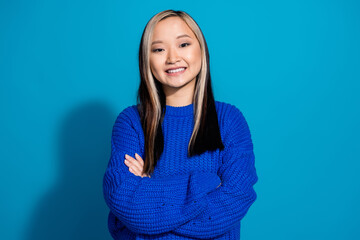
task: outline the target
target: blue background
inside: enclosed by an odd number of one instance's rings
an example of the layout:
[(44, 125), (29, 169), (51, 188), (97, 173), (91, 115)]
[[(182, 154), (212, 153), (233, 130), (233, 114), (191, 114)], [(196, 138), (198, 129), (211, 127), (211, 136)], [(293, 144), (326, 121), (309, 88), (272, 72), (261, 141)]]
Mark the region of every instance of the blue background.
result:
[(136, 93), (139, 82), (137, 55), (141, 35), (147, 21), (157, 12), (167, 9), (184, 10), (194, 17), (202, 29), (209, 46), (214, 93), (217, 100), (232, 103), (242, 111), (248, 122), (252, 135), (259, 179), (255, 188), (259, 197), (242, 221), (242, 239), (328, 239), (360, 239), (359, 217), (360, 213), (360, 157), (359, 150), (360, 96), (360, 5), (358, 1), (305, 0), (289, 1), (222, 1), (218, 2), (196, 1), (147, 1), (139, 2), (78, 0), (30, 1), (13, 0), (0, 2), (0, 144), (1, 174), (0, 239), (30, 240), (47, 239), (110, 239), (107, 227), (108, 209), (102, 197), (102, 177), (109, 159), (111, 129), (117, 115), (126, 107), (136, 103)]

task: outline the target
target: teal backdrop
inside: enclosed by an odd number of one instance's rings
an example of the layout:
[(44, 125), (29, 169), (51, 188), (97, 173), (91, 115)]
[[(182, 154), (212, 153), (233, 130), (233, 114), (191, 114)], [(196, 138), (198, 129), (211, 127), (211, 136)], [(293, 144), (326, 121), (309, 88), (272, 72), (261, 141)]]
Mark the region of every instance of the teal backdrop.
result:
[(0, 239), (20, 240), (65, 239), (111, 239), (107, 229), (108, 209), (102, 196), (102, 179), (110, 154), (111, 129), (117, 115), (126, 107), (136, 103), (136, 93), (139, 83), (137, 56), (141, 34), (148, 20), (157, 12), (167, 9), (184, 10), (194, 17), (202, 29), (210, 49), (211, 70), (215, 99), (236, 105), (243, 113), (249, 125), (253, 141), (259, 180), (255, 187), (258, 197), (242, 221), (241, 240), (360, 239), (359, 217), (360, 213), (360, 143), (359, 139), (360, 131), (360, 2), (355, 0), (233, 1), (156, 1), (32, 0), (2, 0), (0, 4), (0, 150), (1, 170)]

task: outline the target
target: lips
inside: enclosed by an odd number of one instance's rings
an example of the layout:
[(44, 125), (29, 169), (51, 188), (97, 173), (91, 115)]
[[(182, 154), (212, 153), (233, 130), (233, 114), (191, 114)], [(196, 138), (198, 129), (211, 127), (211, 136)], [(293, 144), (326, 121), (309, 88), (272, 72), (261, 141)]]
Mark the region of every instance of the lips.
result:
[(182, 72), (183, 71), (187, 68), (185, 67), (177, 67), (175, 68), (170, 68), (165, 71), (165, 72), (170, 73)]

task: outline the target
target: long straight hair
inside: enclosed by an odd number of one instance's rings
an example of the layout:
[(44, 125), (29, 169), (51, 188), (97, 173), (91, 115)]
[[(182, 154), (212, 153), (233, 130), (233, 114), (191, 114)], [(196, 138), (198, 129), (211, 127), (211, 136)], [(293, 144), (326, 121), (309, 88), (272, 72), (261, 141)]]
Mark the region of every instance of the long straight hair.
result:
[(154, 78), (150, 68), (150, 56), (149, 58), (152, 37), (154, 28), (157, 23), (162, 20), (169, 17), (180, 17), (189, 27), (193, 31), (199, 42), (201, 50), (201, 69), (196, 78), (193, 100), (194, 114), (194, 128), (188, 145), (188, 149), (187, 153), (188, 157), (201, 154), (207, 151), (212, 151), (218, 149), (223, 150), (224, 146), (222, 142), (220, 132), (211, 83), (209, 58), (209, 54), (207, 45), (201, 29), (192, 17), (183, 11), (165, 10), (153, 16), (147, 24), (143, 32), (139, 49), (139, 60), (140, 82), (137, 98), (137, 104), (145, 139), (145, 153), (143, 174), (151, 174), (154, 170), (155, 166), (163, 151), (164, 147), (164, 139), (161, 126), (165, 114), (166, 106), (166, 97), (160, 82)]

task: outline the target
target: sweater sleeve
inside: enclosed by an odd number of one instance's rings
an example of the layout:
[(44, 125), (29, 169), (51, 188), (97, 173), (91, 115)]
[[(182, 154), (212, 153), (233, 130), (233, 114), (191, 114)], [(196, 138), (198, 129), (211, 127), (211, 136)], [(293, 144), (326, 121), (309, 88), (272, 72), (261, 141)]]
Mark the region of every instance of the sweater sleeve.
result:
[(136, 153), (143, 157), (141, 151), (139, 133), (140, 129), (132, 124), (132, 120), (135, 116), (128, 113), (128, 109), (120, 113), (113, 127), (111, 141), (111, 156), (103, 178), (103, 190), (105, 201), (111, 211), (130, 231), (142, 234), (158, 234), (168, 232), (194, 218), (204, 210), (206, 206), (206, 202), (200, 200), (206, 196), (206, 194), (215, 189), (221, 182), (219, 177), (215, 174), (196, 171), (185, 174), (160, 178), (153, 178), (137, 176), (130, 172), (124, 162), (125, 154), (132, 156)]
[(206, 207), (204, 211), (196, 217), (177, 228), (173, 230), (175, 234), (194, 238), (207, 239), (213, 239), (227, 232), (236, 226), (245, 215), (257, 196), (253, 188), (253, 186), (258, 180), (254, 163), (254, 157), (253, 146), (248, 125), (240, 110), (235, 107), (230, 117), (233, 118), (227, 124), (228, 131), (224, 139), (225, 148), (223, 152), (222, 160), (222, 164), (218, 172), (222, 182), (221, 186), (214, 191), (210, 192), (202, 201), (206, 202)]

